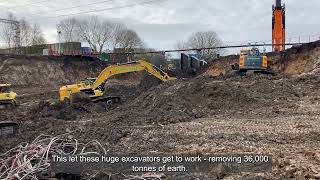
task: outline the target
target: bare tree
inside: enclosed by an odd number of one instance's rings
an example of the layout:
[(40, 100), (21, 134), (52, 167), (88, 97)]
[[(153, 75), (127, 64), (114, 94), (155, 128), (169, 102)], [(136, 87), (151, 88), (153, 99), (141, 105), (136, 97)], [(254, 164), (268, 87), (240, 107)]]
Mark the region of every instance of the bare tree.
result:
[(78, 24), (78, 35), (80, 39), (85, 41), (89, 44), (91, 48), (100, 53), (101, 53), (106, 46), (111, 42), (113, 31), (113, 27), (114, 27), (112, 23), (106, 20), (100, 20), (96, 17), (91, 17), (89, 20), (87, 19), (80, 20)]
[(122, 37), (123, 31), (124, 33), (127, 29), (127, 28), (124, 24), (118, 23), (114, 23), (112, 37), (112, 41), (111, 48), (114, 49), (119, 47), (121, 43), (122, 39), (123, 35)]
[[(207, 31), (205, 32), (197, 32), (193, 34), (188, 38), (187, 42), (182, 43), (180, 42), (177, 43), (177, 48), (183, 49), (186, 48), (194, 48), (199, 49), (203, 48), (216, 47), (221, 45), (222, 43), (216, 32), (212, 31)], [(201, 51), (201, 55), (202, 59), (207, 60), (205, 61), (210, 61), (216, 58), (220, 51), (219, 49), (206, 49), (208, 50), (203, 50)]]
[[(7, 47), (9, 48), (14, 47), (14, 43), (16, 32), (16, 26), (13, 24), (7, 23), (9, 24), (3, 24), (2, 28), (1, 37), (4, 41)], [(8, 13), (6, 19), (11, 20), (16, 20), (16, 19), (12, 13)]]
[(31, 31), (32, 28), (28, 22), (24, 19), (20, 20), (20, 46), (24, 47), (32, 45), (32, 35)]
[(61, 31), (62, 37), (62, 41), (67, 42), (71, 42), (78, 41), (79, 39), (79, 37), (77, 33), (77, 30), (79, 22), (74, 18), (70, 18), (63, 20), (57, 25), (57, 29)]
[(33, 53), (34, 48), (30, 48), (30, 46), (37, 45), (42, 45), (46, 43), (46, 41), (40, 28), (38, 24), (34, 24), (31, 26), (29, 22), (24, 19), (20, 20), (20, 53), (25, 53), (25, 54), (29, 53)]
[(45, 44), (46, 42), (41, 29), (39, 25), (34, 23), (32, 27), (25, 19), (21, 19), (23, 20), (20, 20), (20, 40), (21, 46), (25, 47), (28, 46)]
[(99, 19), (96, 15), (88, 18), (82, 19), (76, 19), (74, 18), (62, 20), (57, 26), (61, 32), (63, 40), (66, 42), (77, 41), (83, 41), (87, 42), (92, 49), (100, 53), (107, 48), (113, 48), (111, 49), (119, 48), (130, 49), (138, 47), (142, 47), (142, 41), (136, 32), (127, 29), (125, 25), (121, 23), (108, 21), (109, 20)]
[(32, 32), (32, 45), (38, 45), (45, 44), (46, 42), (45, 38), (44, 37), (41, 29), (39, 25), (35, 23), (34, 25), (33, 23)]
[[(11, 48), (15, 46), (16, 40), (17, 37), (20, 37), (20, 46), (24, 47), (43, 44), (46, 42), (42, 32), (39, 25), (35, 23), (32, 27), (29, 22), (22, 18), (19, 22), (19, 26), (15, 24), (4, 24), (1, 32), (1, 36), (4, 41), (5, 41), (7, 48)], [(7, 19), (16, 21), (16, 19), (12, 13), (8, 13)], [(18, 33), (19, 31), (19, 36), (17, 36), (17, 31)]]
[(119, 38), (119, 47), (124, 49), (126, 50), (136, 48), (141, 48), (143, 47), (143, 43), (141, 39), (135, 31), (131, 30), (122, 30), (124, 31), (120, 31), (117, 35), (118, 40)]
[(180, 50), (184, 49), (189, 48), (188, 45), (189, 47), (188, 43), (185, 42), (180, 40), (180, 41), (177, 42), (175, 46), (176, 46), (176, 48)]

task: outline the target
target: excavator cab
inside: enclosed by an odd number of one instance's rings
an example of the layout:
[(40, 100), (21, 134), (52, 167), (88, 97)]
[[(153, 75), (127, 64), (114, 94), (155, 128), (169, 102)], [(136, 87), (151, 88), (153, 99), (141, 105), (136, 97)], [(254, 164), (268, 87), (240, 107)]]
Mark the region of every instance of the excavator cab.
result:
[(17, 95), (16, 93), (12, 91), (11, 86), (10, 84), (0, 84), (0, 106), (6, 108), (10, 108), (10, 109), (15, 107), (16, 105), (16, 99)]
[(251, 50), (241, 50), (240, 52), (240, 56), (250, 55), (251, 54)]

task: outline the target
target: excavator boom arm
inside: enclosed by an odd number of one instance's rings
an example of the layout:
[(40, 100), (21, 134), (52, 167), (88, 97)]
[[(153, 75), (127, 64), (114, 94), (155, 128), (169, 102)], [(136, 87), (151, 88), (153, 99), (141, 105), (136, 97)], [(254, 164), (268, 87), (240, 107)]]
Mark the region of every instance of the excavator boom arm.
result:
[(144, 71), (144, 70), (148, 72), (159, 79), (163, 81), (166, 81), (176, 79), (171, 77), (166, 73), (152, 64), (142, 60), (138, 61), (132, 62), (131, 63), (115, 65), (109, 66), (102, 71), (93, 84), (92, 87), (93, 90), (97, 89), (97, 88), (105, 83), (107, 79), (114, 75), (127, 73), (134, 72)]

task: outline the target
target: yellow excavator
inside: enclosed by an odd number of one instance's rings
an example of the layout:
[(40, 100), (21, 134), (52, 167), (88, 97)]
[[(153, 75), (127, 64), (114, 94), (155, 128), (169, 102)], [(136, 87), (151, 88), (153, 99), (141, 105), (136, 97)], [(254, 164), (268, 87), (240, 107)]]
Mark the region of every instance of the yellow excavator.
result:
[(0, 107), (3, 108), (3, 107), (7, 109), (12, 109), (17, 105), (16, 100), (17, 94), (11, 90), (11, 84), (0, 84)]
[(171, 77), (166, 73), (159, 68), (154, 65), (143, 60), (142, 60), (132, 62), (123, 64), (112, 65), (105, 68), (100, 74), (97, 78), (89, 78), (80, 82), (76, 84), (71, 85), (67, 85), (60, 88), (60, 101), (65, 102), (73, 102), (76, 96), (81, 94), (85, 96), (90, 98), (94, 102), (101, 101), (115, 103), (119, 102), (120, 98), (116, 96), (109, 96), (105, 94), (105, 83), (110, 77), (115, 75), (133, 72), (145, 71), (149, 72), (149, 73), (162, 81), (167, 81), (177, 79), (172, 77)]

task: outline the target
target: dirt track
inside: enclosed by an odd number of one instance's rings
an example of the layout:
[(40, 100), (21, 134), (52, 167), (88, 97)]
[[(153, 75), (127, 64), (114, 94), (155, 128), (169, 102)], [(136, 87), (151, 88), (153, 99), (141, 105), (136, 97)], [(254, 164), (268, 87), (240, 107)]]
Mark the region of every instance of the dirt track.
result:
[[(320, 74), (319, 67), (315, 67), (297, 71), (293, 77), (282, 74), (278, 76), (252, 75), (245, 77), (232, 77), (224, 76), (216, 77), (208, 76), (212, 69), (208, 69), (206, 73), (195, 78), (175, 80), (158, 86), (148, 87), (143, 84), (137, 85), (141, 77), (137, 76), (129, 81), (114, 80), (107, 85), (112, 93), (117, 93), (124, 96), (124, 102), (116, 106), (108, 106), (100, 104), (77, 104), (71, 107), (65, 107), (56, 102), (58, 84), (43, 88), (37, 95), (28, 95), (34, 87), (23, 86), (17, 89), (24, 95), (21, 100), (25, 103), (13, 112), (7, 112), (0, 120), (12, 119), (20, 124), (20, 133), (13, 137), (1, 138), (0, 152), (7, 150), (23, 142), (30, 142), (41, 133), (56, 135), (76, 130), (72, 136), (85, 142), (96, 139), (103, 143), (112, 152), (126, 153), (130, 152), (145, 153), (155, 152), (162, 153), (199, 153), (203, 154), (230, 153), (247, 153), (270, 154), (274, 156), (274, 169), (271, 173), (257, 174), (243, 174), (227, 176), (222, 172), (208, 175), (190, 174), (179, 179), (216, 179), (231, 178), (236, 179), (285, 178), (304, 179), (312, 178), (316, 179), (320, 178), (320, 102)], [(315, 58), (316, 53), (311, 60), (317, 62), (320, 57)], [(311, 51), (301, 52), (311, 55)], [(178, 179), (169, 175), (168, 179)], [(219, 68), (227, 67), (226, 63)], [(48, 102), (40, 101), (40, 97)], [(54, 87), (55, 91), (49, 91)]]

